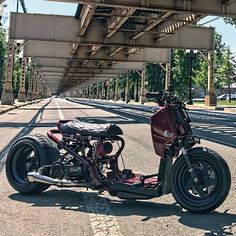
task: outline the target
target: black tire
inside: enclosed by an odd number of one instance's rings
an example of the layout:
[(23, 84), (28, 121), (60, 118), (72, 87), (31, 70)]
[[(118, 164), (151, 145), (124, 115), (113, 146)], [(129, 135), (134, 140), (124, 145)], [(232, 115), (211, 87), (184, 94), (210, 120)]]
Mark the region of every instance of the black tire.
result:
[(224, 201), (229, 193), (231, 182), (231, 176), (229, 168), (225, 160), (218, 154), (211, 150), (206, 150), (202, 148), (197, 148), (189, 151), (188, 153), (189, 159), (198, 178), (199, 182), (196, 184), (191, 177), (185, 160), (183, 156), (179, 157), (175, 162), (172, 168), (171, 173), (171, 191), (177, 203), (184, 208), (189, 211), (195, 213), (206, 213), (211, 211), (215, 209), (221, 205)]
[(54, 162), (59, 159), (59, 153), (56, 147), (52, 143), (52, 142), (42, 135), (36, 134), (22, 137), (12, 146), (8, 154), (6, 161), (6, 175), (9, 182), (14, 189), (19, 192), (23, 194), (38, 194), (46, 190), (50, 185), (39, 183), (33, 182), (29, 182), (27, 177), (27, 173), (33, 171), (37, 171), (40, 166), (46, 165), (50, 165)]

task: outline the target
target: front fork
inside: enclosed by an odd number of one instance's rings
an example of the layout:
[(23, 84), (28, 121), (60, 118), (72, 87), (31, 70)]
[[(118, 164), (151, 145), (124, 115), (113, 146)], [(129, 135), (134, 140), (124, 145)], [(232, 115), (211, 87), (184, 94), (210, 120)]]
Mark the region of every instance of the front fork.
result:
[(198, 183), (199, 181), (199, 180), (196, 175), (194, 171), (193, 167), (189, 159), (188, 153), (186, 149), (181, 141), (179, 141), (179, 147), (182, 152), (184, 158), (189, 170), (189, 172), (192, 178), (194, 183)]

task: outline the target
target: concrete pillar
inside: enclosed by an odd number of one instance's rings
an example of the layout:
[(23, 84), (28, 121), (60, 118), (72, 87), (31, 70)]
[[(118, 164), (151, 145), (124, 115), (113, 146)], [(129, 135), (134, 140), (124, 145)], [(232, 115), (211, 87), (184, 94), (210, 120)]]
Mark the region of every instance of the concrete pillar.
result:
[(36, 100), (37, 88), (37, 75), (35, 70), (33, 70), (32, 73), (32, 100)]
[(6, 77), (4, 85), (3, 90), (1, 97), (1, 104), (4, 105), (13, 105), (14, 98), (13, 91), (12, 83), (13, 71), (14, 53), (14, 40), (9, 40), (8, 45), (7, 61), (6, 66)]
[(110, 98), (110, 85), (108, 80), (106, 83), (107, 87), (106, 85), (106, 100), (109, 100)]
[(171, 51), (169, 48), (168, 55), (168, 61), (170, 62), (166, 63), (166, 67), (164, 67), (160, 64), (163, 69), (164, 69), (166, 73), (165, 82), (165, 90), (168, 90), (170, 85), (171, 85)]
[(89, 88), (89, 99), (92, 99), (93, 97), (93, 92), (92, 85), (90, 85)]
[(41, 94), (42, 96), (42, 84), (40, 80), (40, 77), (37, 77), (37, 86), (36, 95), (36, 99), (41, 99), (42, 98)]
[(125, 96), (125, 101), (126, 103), (130, 102), (130, 93), (129, 82), (129, 78), (127, 75), (126, 79), (126, 83)]
[(208, 106), (216, 106), (217, 104), (217, 99), (215, 94), (214, 79), (214, 51), (212, 50), (210, 51), (208, 51), (208, 89), (207, 94), (205, 98), (205, 105)]
[(114, 100), (115, 102), (119, 100), (118, 88), (119, 86), (118, 87), (119, 83), (119, 79), (117, 78), (116, 78), (115, 83), (115, 93)]
[(86, 98), (89, 98), (90, 93), (90, 89), (88, 85), (87, 90), (87, 94)]
[(82, 98), (85, 98), (86, 94), (86, 91), (84, 87), (83, 90)]
[(26, 98), (26, 94), (25, 85), (26, 80), (27, 66), (27, 59), (28, 58), (24, 57), (22, 59), (22, 71), (21, 75), (20, 86), (18, 96), (18, 101), (21, 102), (25, 102)]
[(101, 96), (101, 100), (104, 100), (104, 95), (105, 91), (104, 90), (105, 86), (105, 82), (103, 82), (102, 85)]
[[(29, 81), (27, 93), (27, 101), (32, 101), (32, 93), (33, 79), (32, 81), (33, 74), (32, 69), (31, 67), (30, 72)], [(46, 91), (45, 94), (46, 96)]]
[(170, 63), (166, 63), (166, 70), (165, 85), (165, 90), (169, 90), (168, 89), (171, 84), (170, 77), (171, 79), (171, 64)]
[(41, 96), (42, 98), (46, 98), (45, 90), (46, 90), (45, 82), (43, 81), (42, 80), (41, 89)]
[(146, 91), (145, 86), (146, 79), (145, 74), (145, 70), (142, 71), (141, 81), (141, 85), (140, 96), (140, 100), (141, 104), (145, 104), (144, 103), (146, 99), (146, 93), (145, 95)]
[(96, 99), (99, 99), (99, 84), (96, 84)]

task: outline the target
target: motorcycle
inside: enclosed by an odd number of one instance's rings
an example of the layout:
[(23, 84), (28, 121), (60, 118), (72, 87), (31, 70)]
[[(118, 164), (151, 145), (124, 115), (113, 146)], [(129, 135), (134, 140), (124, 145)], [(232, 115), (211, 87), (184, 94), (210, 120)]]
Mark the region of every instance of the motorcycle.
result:
[(76, 120), (60, 120), (57, 125), (57, 129), (50, 130), (47, 134), (48, 138), (40, 134), (30, 135), (20, 138), (11, 148), (6, 159), (6, 174), (9, 182), (14, 189), (23, 194), (38, 194), (48, 189), (51, 184), (60, 187), (85, 187), (101, 192), (108, 191), (110, 195), (123, 199), (150, 199), (171, 193), (180, 206), (193, 213), (206, 213), (215, 209), (223, 203), (229, 193), (231, 182), (230, 170), (225, 160), (217, 153), (207, 148), (193, 146), (200, 142), (200, 138), (192, 134), (189, 117), (185, 104), (169, 91), (164, 91), (157, 93), (148, 93), (147, 97), (154, 98), (160, 107), (151, 118), (151, 132), (155, 153), (160, 157), (159, 172), (148, 175), (136, 174), (130, 169), (119, 169), (118, 159), (122, 157), (125, 142), (122, 136), (123, 132), (120, 127), (115, 124), (98, 124), (88, 123)]

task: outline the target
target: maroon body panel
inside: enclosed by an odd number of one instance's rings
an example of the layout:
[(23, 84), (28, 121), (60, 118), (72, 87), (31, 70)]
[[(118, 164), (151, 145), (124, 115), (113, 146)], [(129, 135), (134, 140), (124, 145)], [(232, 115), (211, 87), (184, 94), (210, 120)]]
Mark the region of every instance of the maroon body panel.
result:
[(185, 132), (182, 126), (176, 122), (175, 117), (172, 110), (174, 105), (169, 105), (167, 106), (161, 107), (151, 118), (151, 132), (153, 141), (154, 149), (157, 155), (158, 155), (163, 158), (164, 157), (165, 149), (167, 145), (171, 145), (176, 138), (185, 134)]

